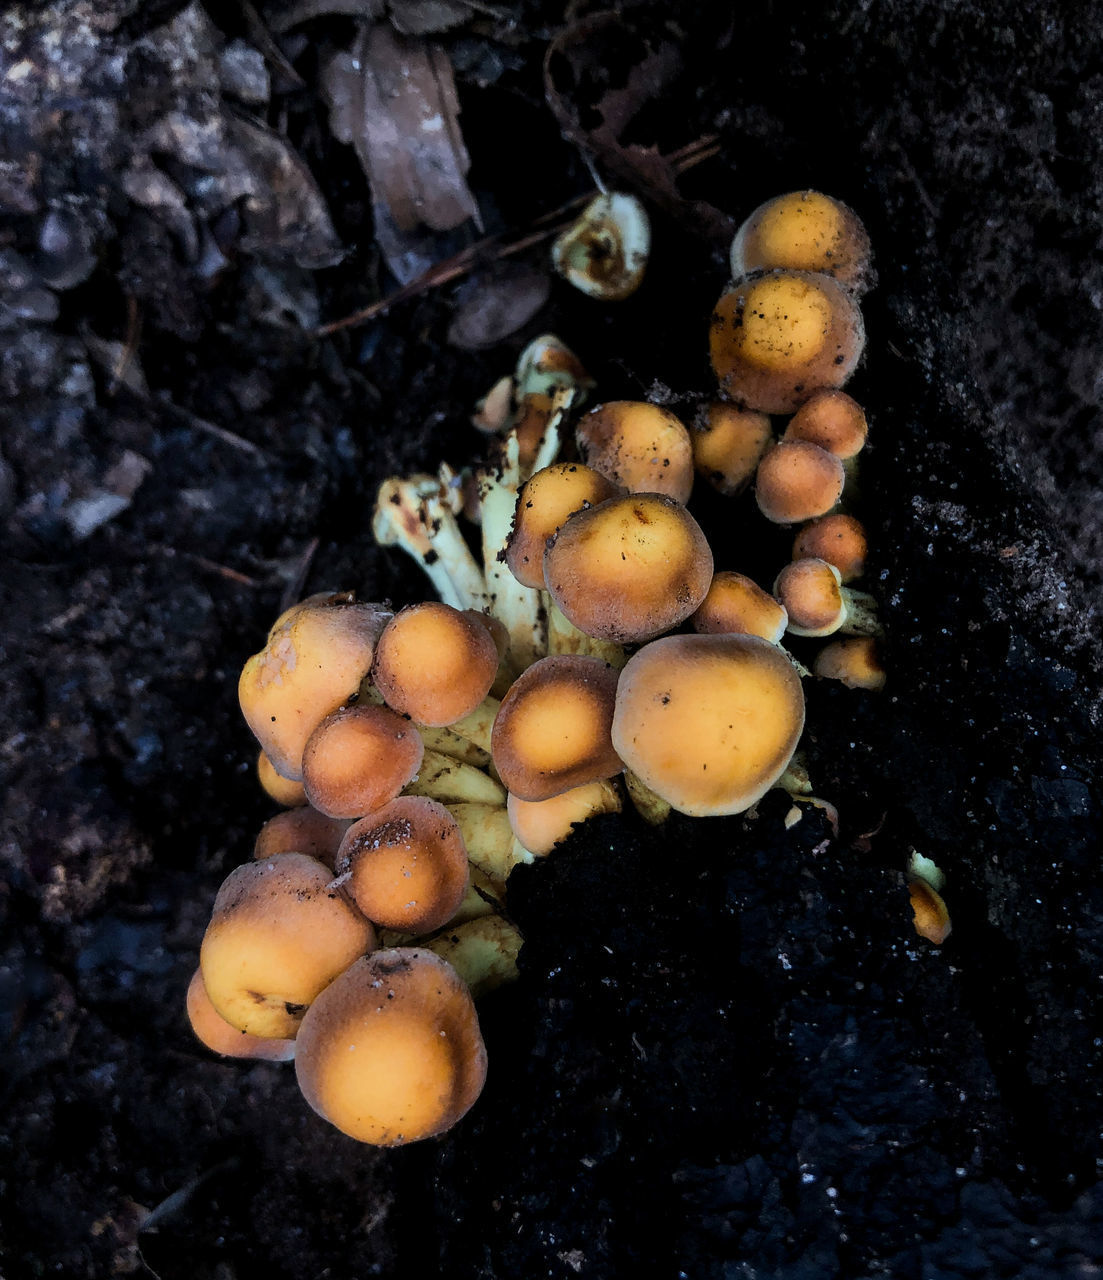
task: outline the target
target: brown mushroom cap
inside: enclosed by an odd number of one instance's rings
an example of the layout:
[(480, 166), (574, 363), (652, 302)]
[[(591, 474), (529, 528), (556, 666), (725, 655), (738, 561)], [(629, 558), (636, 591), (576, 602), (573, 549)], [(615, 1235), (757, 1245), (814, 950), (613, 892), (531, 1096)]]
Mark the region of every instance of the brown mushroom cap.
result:
[(747, 576), (733, 571), (721, 571), (715, 575), (704, 602), (692, 616), (691, 621), (695, 631), (704, 634), (738, 633), (756, 635), (776, 644), (780, 642), (786, 630), (787, 616), (785, 608)]
[(335, 818), (356, 818), (371, 812), (392, 800), (418, 774), (424, 751), (422, 740), (411, 723), (386, 707), (363, 703), (343, 708), (326, 717), (309, 738), (303, 754), (303, 781), (310, 804), (322, 813)]
[(371, 666), (375, 643), (390, 615), (377, 605), (354, 602), (348, 592), (311, 598), (285, 612), (269, 634), (265, 647), (246, 662), (238, 685), (242, 713), (276, 771), (287, 779), (300, 780), (302, 755), (307, 739), (324, 717), (354, 695)]
[(333, 818), (323, 814), (309, 805), (305, 805), (277, 814), (261, 827), (254, 846), (254, 858), (265, 858), (276, 854), (294, 852), (306, 854), (317, 859), (329, 867), (333, 866), (343, 837), (349, 826), (349, 820)]
[(791, 413), (817, 389), (841, 387), (853, 372), (861, 356), (865, 338), (861, 313), (850, 294), (829, 275), (796, 271), (756, 272), (733, 283), (721, 297), (713, 314), (710, 335), (711, 359), (724, 396), (744, 406), (768, 413)]
[(770, 521), (781, 524), (795, 523), (823, 515), (835, 506), (841, 496), (845, 480), (845, 473), (841, 460), (817, 445), (806, 441), (783, 441), (769, 451), (759, 465), (755, 480), (755, 498), (761, 512)]
[(448, 808), (430, 798), (406, 796), (396, 799), (352, 825), (342, 841), (337, 863), (338, 874), (347, 877), (346, 890), (363, 914), (379, 926), (417, 934), (430, 932), (448, 923), (458, 910), (468, 885), (468, 856), (460, 830)]
[(799, 191), (776, 197), (759, 206), (740, 227), (732, 247), (731, 260), (733, 275), (740, 276), (760, 268), (784, 268), (830, 274), (849, 289), (859, 291), (867, 287), (871, 281), (869, 236), (857, 215), (843, 203), (816, 191)]
[(395, 1146), (440, 1134), (457, 1122), (477, 1100), (485, 1081), (487, 1058), (471, 994), (450, 965), (426, 950), (395, 948), (364, 957), (339, 976), (313, 1004), (304, 1019), (297, 1042), (296, 1075), (305, 1100), (320, 1115), (352, 1138), (379, 1146)]
[(833, 513), (814, 520), (799, 531), (794, 540), (792, 554), (794, 560), (811, 557), (821, 559), (835, 566), (843, 583), (848, 583), (862, 576), (865, 570), (868, 543), (864, 527), (854, 516), (841, 513)]
[(728, 496), (740, 493), (751, 480), (761, 459), (772, 442), (771, 422), (767, 414), (721, 402), (715, 402), (706, 406), (695, 421), (691, 439), (696, 470), (718, 491)]
[(846, 619), (846, 605), (838, 571), (825, 561), (817, 558), (805, 558), (793, 562), (780, 572), (774, 584), (774, 594), (786, 608), (789, 616), (788, 628), (793, 634), (805, 636), (821, 636), (831, 634), (839, 628)]
[(632, 493), (661, 493), (683, 504), (689, 500), (694, 478), (693, 449), (687, 429), (675, 415), (653, 404), (635, 401), (614, 401), (595, 407), (580, 420), (576, 428), (576, 441), (583, 460), (618, 486)]
[(850, 636), (834, 640), (828, 644), (817, 654), (813, 664), (813, 673), (820, 677), (838, 680), (851, 688), (859, 688), (875, 691), (883, 690), (886, 682), (886, 672), (880, 658), (877, 641), (872, 636)]
[(201, 970), (197, 969), (189, 984), (186, 997), (186, 1009), (193, 1032), (205, 1047), (222, 1056), (240, 1058), (250, 1058), (273, 1061), (289, 1061), (295, 1057), (295, 1039), (271, 1039), (248, 1034), (232, 1026), (221, 1017), (211, 1003), (203, 982)]
[(285, 853), (237, 867), (221, 885), (201, 947), (200, 961), (205, 988), (216, 1011), (235, 1028), (266, 1038), (294, 1038), (306, 1007), (341, 971), (376, 944), (373, 926), (331, 886), (332, 872), (320, 862), (301, 853)]
[(507, 803), (509, 822), (517, 841), (529, 852), (538, 856), (544, 856), (569, 835), (574, 826), (602, 813), (620, 812), (622, 805), (616, 786), (607, 779), (580, 785), (543, 801), (528, 801), (510, 793)]
[(457, 609), (435, 600), (403, 608), (390, 620), (376, 644), (372, 680), (389, 707), (423, 725), (438, 726), (451, 725), (477, 708), (491, 689), (499, 664), (498, 650), (487, 626)]
[(498, 773), (509, 791), (525, 800), (545, 800), (571, 788), (615, 775), (623, 768), (609, 737), (618, 677), (617, 671), (597, 658), (573, 655), (555, 655), (538, 660), (517, 679), (503, 700), (492, 730), (492, 753)]
[(804, 726), (804, 700), (800, 679), (792, 663), (776, 646), (754, 635), (669, 635), (643, 647), (630, 659), (621, 676), (612, 729), (613, 743), (628, 769), (670, 806), (694, 817), (744, 812), (784, 774)]
[(544, 552), (548, 542), (574, 513), (607, 500), (620, 492), (617, 485), (593, 468), (581, 463), (560, 462), (543, 468), (530, 477), (519, 492), (513, 525), (505, 549), (506, 563), (517, 580), (527, 587), (544, 590)]
[(650, 639), (680, 624), (702, 603), (713, 576), (713, 557), (702, 530), (684, 507), (660, 494), (637, 494), (614, 498), (570, 517), (545, 553), (544, 572), (547, 587), (555, 603), (570, 622), (591, 637), (623, 643)]
[(855, 457), (865, 445), (868, 434), (868, 424), (864, 410), (851, 396), (840, 390), (821, 390), (814, 393), (796, 412), (787, 424), (782, 440), (807, 440), (844, 460)]

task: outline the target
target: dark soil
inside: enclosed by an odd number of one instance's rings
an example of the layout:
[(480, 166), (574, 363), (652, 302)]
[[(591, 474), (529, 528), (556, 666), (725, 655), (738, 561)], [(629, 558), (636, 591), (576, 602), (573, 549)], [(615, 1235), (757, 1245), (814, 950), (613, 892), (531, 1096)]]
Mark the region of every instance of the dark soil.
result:
[[(740, 218), (770, 194), (813, 185), (847, 200), (868, 222), (880, 283), (864, 304), (870, 347), (852, 387), (873, 423), (860, 488), (887, 637), (888, 690), (878, 696), (810, 682), (806, 751), (818, 792), (839, 807), (838, 838), (817, 810), (787, 831), (776, 793), (748, 817), (647, 826), (631, 816), (595, 820), (552, 857), (510, 879), (510, 910), (526, 934), (520, 982), (483, 1003), (491, 1078), (474, 1112), (443, 1140), (380, 1153), (347, 1140), (308, 1111), (286, 1067), (216, 1061), (191, 1038), (182, 1005), (213, 895), (268, 813), (251, 776), (255, 749), (236, 712), (236, 673), (286, 599), (332, 586), (404, 604), (428, 591), (408, 560), (371, 542), (370, 505), (383, 476), (472, 461), (485, 447), (467, 415), (531, 336), (553, 330), (582, 355), (604, 399), (655, 394), (688, 416), (712, 388), (704, 344), (709, 311), (726, 277), (723, 249), (669, 209), (654, 208), (654, 261), (636, 298), (605, 308), (559, 283), (526, 328), (478, 354), (447, 345), (455, 309), (500, 268), (494, 263), (326, 339), (311, 331), (394, 290), (373, 238), (368, 188), (351, 149), (333, 139), (319, 89), (320, 65), (353, 37), (352, 17), (317, 16), (283, 39), (301, 85), (270, 61), (267, 101), (234, 76), (225, 49), (256, 67), (250, 6), (62, 0), (0, 17), (0, 382), (2, 933), (0, 964), (0, 1270), (6, 1279), (153, 1274), (166, 1280), (447, 1275), (469, 1277), (1083, 1277), (1103, 1275), (1103, 1029), (1098, 607), (1103, 595), (1103, 198), (1103, 12), (1097, 4), (885, 2), (787, 7), (624, 5), (625, 27), (680, 50), (680, 69), (627, 139), (671, 151), (715, 131), (721, 153), (683, 176), (681, 192)], [(509, 11), (484, 7), (437, 37), (455, 67), (472, 182), (489, 231), (513, 240), (592, 182), (544, 104), (541, 60), (563, 14), (529, 0)], [(289, 221), (235, 191), (244, 117), (271, 125), (312, 172), (333, 224), (304, 202)], [(720, 563), (769, 578), (787, 554), (787, 534), (766, 534), (749, 506), (695, 497)], [(954, 934), (938, 949), (914, 935), (903, 873), (913, 848), (944, 869)], [(150, 203), (150, 166), (178, 193)]]

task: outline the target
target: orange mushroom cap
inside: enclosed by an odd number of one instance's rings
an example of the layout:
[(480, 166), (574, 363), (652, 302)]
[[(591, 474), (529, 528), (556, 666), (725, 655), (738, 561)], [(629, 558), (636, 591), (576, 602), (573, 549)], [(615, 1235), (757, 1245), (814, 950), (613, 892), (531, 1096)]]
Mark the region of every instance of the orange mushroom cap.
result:
[(197, 968), (187, 988), (186, 1009), (191, 1027), (195, 1035), (206, 1048), (224, 1057), (249, 1058), (273, 1061), (289, 1061), (295, 1057), (295, 1039), (274, 1039), (257, 1036), (238, 1030), (219, 1015), (210, 1000), (203, 982), (201, 970)]
[(386, 804), (417, 776), (424, 753), (422, 740), (410, 722), (388, 708), (365, 702), (338, 710), (324, 719), (308, 740), (303, 755), (303, 780), (309, 802), (320, 812), (334, 818), (357, 818)]
[(254, 858), (259, 859), (282, 853), (297, 852), (316, 858), (328, 867), (333, 866), (343, 837), (349, 825), (349, 820), (333, 818), (321, 813), (310, 805), (305, 804), (300, 807), (282, 812), (267, 821), (261, 828), (254, 845)]
[(306, 804), (306, 796), (301, 782), (285, 778), (276, 771), (263, 749), (258, 755), (256, 768), (258, 780), (262, 788), (269, 797), (277, 803), (287, 808), (292, 808)]
[(632, 493), (661, 493), (683, 504), (689, 500), (694, 478), (693, 450), (688, 430), (675, 415), (653, 404), (637, 401), (614, 401), (595, 407), (580, 420), (576, 428), (576, 442), (584, 462), (620, 487)]
[(781, 524), (791, 524), (823, 515), (835, 506), (841, 496), (845, 480), (845, 473), (841, 460), (817, 445), (806, 441), (783, 441), (769, 451), (759, 465), (755, 481), (755, 498), (760, 511), (770, 521)]
[(622, 805), (616, 785), (607, 780), (600, 780), (572, 788), (546, 800), (528, 801), (512, 794), (508, 796), (507, 809), (510, 826), (519, 843), (530, 853), (539, 856), (547, 855), (556, 844), (567, 838), (574, 826), (602, 813), (620, 812)]
[(336, 979), (308, 1010), (297, 1039), (296, 1074), (303, 1096), (316, 1112), (353, 1139), (381, 1146), (396, 1146), (440, 1134), (456, 1123), (478, 1099), (486, 1077), (486, 1053), (471, 995), (452, 967), (427, 950), (394, 947), (359, 960)]
[(731, 497), (742, 491), (754, 476), (756, 468), (772, 441), (771, 421), (767, 414), (721, 402), (715, 402), (706, 406), (698, 416), (691, 434), (691, 441), (696, 469), (717, 491)]
[(365, 916), (379, 926), (419, 934), (439, 929), (454, 917), (468, 886), (468, 856), (458, 824), (445, 806), (429, 798), (406, 796), (397, 798), (351, 826), (342, 841), (336, 867), (348, 893)]
[(474, 617), (436, 600), (402, 608), (388, 623), (377, 642), (371, 678), (389, 707), (421, 724), (437, 727), (453, 724), (477, 708), (489, 692), (498, 669), (499, 652), (488, 627)]
[(544, 553), (548, 542), (573, 514), (607, 500), (620, 492), (618, 486), (598, 471), (581, 463), (560, 462), (543, 468), (530, 477), (519, 492), (512, 529), (505, 547), (506, 563), (517, 580), (527, 587), (544, 590)]
[(740, 405), (768, 413), (791, 413), (817, 389), (842, 386), (852, 374), (863, 352), (865, 336), (861, 313), (850, 294), (828, 275), (799, 271), (755, 272), (733, 283), (718, 301), (712, 319), (710, 343), (712, 363), (723, 394)]
[(842, 513), (833, 513), (812, 521), (798, 532), (793, 543), (792, 558), (796, 560), (810, 557), (821, 559), (835, 566), (844, 584), (861, 577), (865, 570), (868, 543), (864, 527), (855, 517)]
[(525, 800), (544, 800), (580, 785), (612, 776), (621, 771), (622, 763), (611, 745), (610, 730), (618, 672), (600, 659), (575, 655), (554, 655), (538, 660), (517, 679), (502, 702), (492, 732), (492, 755), (499, 775), (510, 792)]
[(840, 628), (846, 617), (846, 607), (838, 570), (825, 561), (815, 558), (805, 558), (793, 562), (780, 572), (774, 584), (775, 595), (785, 606), (789, 615), (789, 630), (794, 634), (806, 636), (821, 636), (831, 634)]
[(673, 628), (686, 619), (703, 602), (713, 576), (713, 555), (697, 522), (682, 505), (660, 494), (635, 494), (614, 498), (569, 518), (545, 553), (544, 573), (549, 593), (567, 619), (590, 637), (622, 643), (647, 640)]
[(695, 817), (743, 813), (777, 782), (789, 764), (804, 725), (804, 701), (801, 682), (791, 661), (775, 646), (755, 635), (669, 635), (644, 646), (630, 659), (620, 678), (612, 729), (613, 744), (627, 767), (651, 790), (678, 811)]
[(723, 571), (716, 573), (705, 600), (691, 618), (694, 630), (703, 634), (737, 633), (756, 635), (776, 644), (780, 642), (786, 630), (787, 616), (785, 608), (747, 576), (733, 571)]
[(784, 268), (827, 273), (851, 290), (862, 291), (872, 282), (869, 236), (857, 215), (844, 203), (818, 192), (809, 190), (790, 193), (774, 198), (759, 206), (744, 222), (737, 233), (731, 250), (731, 264), (734, 277), (761, 268)]
[(820, 677), (838, 680), (851, 688), (859, 688), (875, 691), (883, 690), (888, 676), (880, 659), (876, 638), (869, 636), (850, 636), (832, 641), (817, 654), (813, 664), (813, 673)]
[(782, 440), (805, 440), (816, 444), (843, 460), (856, 456), (865, 445), (868, 434), (868, 425), (865, 413), (861, 406), (845, 392), (837, 390), (818, 390), (797, 410), (787, 425)]

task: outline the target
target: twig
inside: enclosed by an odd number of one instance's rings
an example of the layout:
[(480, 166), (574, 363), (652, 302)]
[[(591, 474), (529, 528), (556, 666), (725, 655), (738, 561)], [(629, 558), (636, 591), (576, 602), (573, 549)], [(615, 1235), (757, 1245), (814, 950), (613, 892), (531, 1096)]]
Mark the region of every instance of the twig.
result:
[(312, 563), (320, 543), (320, 539), (316, 536), (309, 541), (300, 558), (294, 576), (289, 580), (281, 599), (280, 612), (284, 612), (299, 600), (304, 585)]
[(157, 402), (166, 410), (196, 430), (206, 433), (243, 452), (258, 458), (266, 456), (264, 450), (247, 439), (202, 418), (176, 404), (166, 394), (162, 393), (157, 396)]
[(262, 585), (258, 580), (239, 571), (211, 560), (199, 554), (179, 550), (166, 544), (149, 543), (149, 549), (168, 558), (182, 557), (194, 563), (198, 566), (236, 583), (256, 589)]

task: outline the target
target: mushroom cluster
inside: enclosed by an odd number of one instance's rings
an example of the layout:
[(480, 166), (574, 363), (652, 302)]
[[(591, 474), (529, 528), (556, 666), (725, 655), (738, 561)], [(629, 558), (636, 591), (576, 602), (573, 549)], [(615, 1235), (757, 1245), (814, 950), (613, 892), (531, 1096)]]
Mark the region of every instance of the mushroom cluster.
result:
[[(261, 829), (253, 861), (233, 871), (218, 894), (188, 1006), (197, 1035), (217, 1052), (293, 1059), (306, 1100), (340, 1130), (362, 1141), (392, 1146), (442, 1132), (476, 1101), (487, 1064), (472, 997), (513, 975), (521, 939), (504, 912), (506, 881), (515, 866), (545, 856), (582, 820), (620, 810), (625, 795), (648, 821), (744, 813), (775, 786), (815, 804), (806, 770), (795, 757), (804, 724), (803, 666), (780, 645), (784, 636), (840, 636), (815, 656), (814, 673), (870, 689), (884, 682), (873, 644), (879, 629), (872, 599), (849, 585), (864, 572), (866, 536), (846, 502), (866, 435), (865, 412), (841, 388), (863, 352), (859, 291), (870, 282), (868, 242), (855, 216), (837, 201), (807, 191), (763, 205), (739, 232), (733, 251), (734, 280), (713, 316), (710, 348), (721, 392), (689, 429), (672, 411), (644, 402), (616, 401), (576, 414), (593, 384), (575, 355), (553, 336), (537, 338), (476, 409), (475, 424), (497, 438), (494, 463), (472, 472), (393, 477), (381, 485), (372, 527), (379, 544), (400, 546), (423, 567), (439, 597), (395, 611), (339, 593), (311, 597), (283, 613), (240, 677), (241, 708), (262, 749), (257, 772), (267, 793), (289, 808)], [(792, 558), (768, 592), (744, 573), (717, 568), (707, 537), (688, 507), (696, 473), (733, 498), (749, 488), (768, 522), (797, 526)], [(478, 524), (481, 555), (476, 555), (460, 521)], [(789, 415), (779, 435), (772, 415)]]

